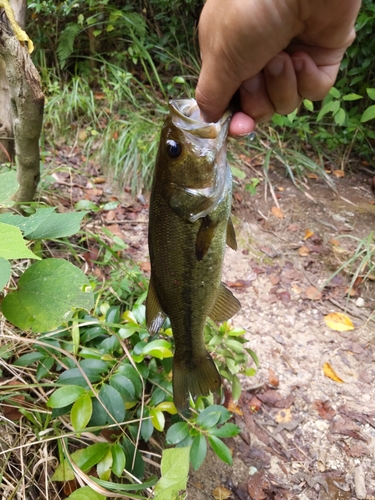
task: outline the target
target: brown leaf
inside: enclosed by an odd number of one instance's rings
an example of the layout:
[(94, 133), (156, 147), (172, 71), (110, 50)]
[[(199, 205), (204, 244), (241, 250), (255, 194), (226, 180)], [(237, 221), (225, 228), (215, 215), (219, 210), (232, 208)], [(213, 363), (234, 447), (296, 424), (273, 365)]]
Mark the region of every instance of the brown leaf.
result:
[(282, 398), (279, 392), (271, 389), (257, 395), (258, 398), (264, 403), (277, 408), (284, 408), (282, 409), (289, 408), (293, 404), (294, 400), (294, 396), (290, 396), (286, 398)]
[(323, 419), (330, 420), (334, 417), (336, 413), (334, 409), (331, 407), (329, 401), (323, 402), (319, 400), (317, 400), (313, 402), (313, 408), (318, 411), (319, 414)]
[(311, 286), (307, 288), (305, 292), (306, 298), (310, 300), (321, 300), (322, 296), (322, 293), (314, 287), (312, 286)]
[(115, 210), (109, 210), (106, 215), (106, 217), (105, 217), (107, 221), (112, 221), (116, 218), (116, 214)]
[(314, 235), (314, 232), (312, 230), (308, 229), (306, 229), (304, 238), (302, 239), (305, 240), (306, 240), (310, 238)]
[(344, 381), (339, 377), (337, 375), (331, 366), (327, 361), (323, 366), (323, 371), (324, 375), (334, 381), (339, 383), (343, 383)]
[(232, 492), (226, 488), (222, 486), (217, 486), (212, 492), (213, 497), (214, 495), (215, 500), (227, 500), (232, 494)]
[(353, 422), (340, 416), (337, 420), (332, 422), (330, 426), (330, 430), (332, 433), (336, 433), (348, 436), (361, 441), (367, 441), (360, 433), (360, 427)]
[(273, 285), (277, 285), (280, 281), (280, 276), (273, 274), (272, 274), (269, 279), (270, 279), (271, 284)]
[(268, 368), (268, 372), (269, 382), (272, 386), (277, 387), (279, 386), (279, 380), (275, 372), (272, 368)]
[(298, 249), (298, 254), (303, 257), (308, 256), (310, 253), (310, 249), (305, 246), (303, 246)]
[(284, 423), (291, 422), (293, 416), (290, 408), (286, 409), (283, 409), (278, 412), (277, 413), (275, 416), (275, 421), (278, 423)]
[(308, 178), (318, 180), (318, 175), (314, 173), (308, 173), (307, 176)]
[(272, 206), (271, 212), (274, 216), (280, 219), (284, 218), (284, 215), (281, 209), (275, 206), (273, 208)]
[(270, 483), (267, 478), (264, 471), (260, 471), (252, 475), (248, 481), (248, 492), (252, 500), (265, 500), (269, 497), (266, 491), (270, 489)]
[(99, 177), (95, 177), (91, 179), (94, 185), (95, 184), (100, 184), (105, 183), (107, 179), (105, 178), (107, 177), (101, 176), (97, 176)]
[(140, 269), (144, 272), (145, 272), (149, 273), (151, 270), (151, 265), (149, 261), (144, 261), (146, 262), (141, 262), (139, 265)]
[(337, 169), (339, 170), (334, 170), (332, 173), (335, 177), (340, 178), (345, 177), (345, 172), (343, 170)]
[(255, 395), (253, 395), (249, 402), (249, 406), (250, 410), (254, 413), (258, 412), (261, 408), (262, 403), (261, 402)]
[(227, 405), (228, 412), (229, 411), (236, 414), (240, 416), (243, 416), (243, 413), (236, 401), (235, 403), (231, 397)]
[(108, 231), (109, 231), (114, 235), (119, 236), (122, 240), (124, 236), (119, 225), (117, 224), (113, 224), (108, 226), (107, 227)]

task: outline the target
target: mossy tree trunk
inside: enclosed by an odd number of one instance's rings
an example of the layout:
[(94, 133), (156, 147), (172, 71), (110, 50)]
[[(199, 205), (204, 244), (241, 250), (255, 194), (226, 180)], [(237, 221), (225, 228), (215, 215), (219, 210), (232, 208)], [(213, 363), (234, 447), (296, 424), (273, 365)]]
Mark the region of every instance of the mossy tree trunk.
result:
[[(13, 123), (11, 108), (11, 102), (9, 96), (9, 89), (4, 60), (0, 56), (0, 164), (6, 162), (14, 160), (14, 150)], [(14, 13), (16, 21), (23, 30), (25, 25), (27, 3), (26, 0), (11, 0), (10, 3)]]
[[(9, 92), (8, 96), (12, 117), (16, 164), (17, 164), (17, 176), (20, 187), (14, 197), (15, 201), (20, 202), (32, 201), (40, 178), (39, 138), (41, 132), (43, 115), (44, 97), (41, 87), (39, 75), (29, 55), (27, 45), (18, 41), (4, 13), (0, 18), (0, 55), (5, 65), (5, 71)], [(4, 109), (0, 108), (0, 115)]]

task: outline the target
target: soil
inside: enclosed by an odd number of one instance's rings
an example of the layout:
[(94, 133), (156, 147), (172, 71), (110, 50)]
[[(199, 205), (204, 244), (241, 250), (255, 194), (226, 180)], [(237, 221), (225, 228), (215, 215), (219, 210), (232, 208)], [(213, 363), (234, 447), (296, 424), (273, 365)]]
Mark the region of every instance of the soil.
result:
[[(261, 364), (256, 376), (242, 379), (243, 392), (238, 404), (234, 406), (234, 421), (241, 427), (241, 435), (226, 441), (233, 453), (234, 467), (226, 466), (211, 452), (199, 471), (191, 473), (188, 488), (188, 498), (193, 500), (224, 499), (240, 500), (289, 499), (315, 499), (324, 500), (375, 499), (375, 352), (373, 348), (375, 340), (375, 278), (362, 280), (365, 268), (361, 269), (352, 287), (352, 295), (347, 295), (353, 275), (346, 269), (332, 278), (335, 271), (352, 255), (359, 242), (345, 236), (364, 238), (375, 228), (375, 199), (370, 188), (370, 176), (360, 170), (335, 179), (337, 193), (320, 181), (311, 179), (307, 196), (284, 177), (282, 170), (273, 170), (270, 177), (276, 195), (265, 198), (262, 183), (254, 196), (250, 196), (239, 186), (235, 189), (233, 217), (239, 247), (236, 253), (228, 248), (224, 268), (224, 279), (241, 302), (243, 308), (232, 320), (234, 326), (245, 327), (249, 347), (257, 353)], [(119, 198), (126, 211), (109, 213), (100, 222), (129, 244), (128, 253), (146, 273), (149, 269), (147, 253), (147, 200), (134, 202), (129, 194), (124, 193)], [(324, 317), (333, 312), (343, 313), (351, 319), (355, 329), (341, 332), (328, 327)], [(92, 200), (98, 187), (93, 183), (83, 184), (72, 191), (72, 200), (84, 197)], [(98, 198), (112, 196), (109, 187), (98, 190)], [(55, 180), (64, 183), (59, 173)]]

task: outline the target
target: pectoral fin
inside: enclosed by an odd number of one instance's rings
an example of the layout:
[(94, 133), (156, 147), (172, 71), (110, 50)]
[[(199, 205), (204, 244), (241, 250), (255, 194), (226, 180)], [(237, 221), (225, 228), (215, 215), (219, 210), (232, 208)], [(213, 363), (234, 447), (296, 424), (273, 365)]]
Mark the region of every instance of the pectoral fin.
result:
[(202, 222), (199, 230), (197, 236), (195, 248), (197, 260), (199, 261), (203, 259), (207, 252), (209, 248), (214, 235), (215, 229), (218, 223), (212, 221), (208, 215), (202, 219)]
[(229, 319), (240, 310), (241, 306), (239, 301), (225, 285), (224, 283), (221, 283), (218, 296), (214, 306), (209, 316), (213, 320), (220, 323)]
[(237, 244), (235, 231), (233, 225), (232, 220), (229, 218), (227, 226), (226, 237), (226, 242), (228, 246), (234, 250), (237, 250)]
[(164, 323), (166, 316), (160, 305), (151, 276), (148, 293), (146, 301), (146, 322), (148, 330), (150, 334), (156, 334)]

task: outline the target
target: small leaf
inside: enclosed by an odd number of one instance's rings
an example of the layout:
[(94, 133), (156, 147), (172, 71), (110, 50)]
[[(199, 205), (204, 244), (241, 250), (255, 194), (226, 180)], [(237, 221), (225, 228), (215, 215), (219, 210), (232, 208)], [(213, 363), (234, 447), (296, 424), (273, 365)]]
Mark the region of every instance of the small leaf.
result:
[(350, 318), (346, 315), (342, 313), (337, 313), (333, 312), (328, 314), (324, 318), (326, 325), (333, 330), (338, 331), (349, 331), (354, 329), (354, 326)]
[(237, 425), (230, 423), (225, 423), (223, 426), (216, 428), (215, 427), (209, 430), (209, 434), (220, 438), (226, 438), (233, 437), (239, 434), (240, 433), (240, 429)]
[(76, 490), (69, 496), (67, 500), (106, 500), (105, 496), (100, 494), (92, 489), (88, 486), (83, 487)]
[(298, 254), (302, 257), (308, 256), (310, 253), (310, 252), (309, 248), (304, 245), (298, 249)]
[(115, 475), (120, 478), (121, 477), (123, 473), (125, 468), (126, 462), (125, 454), (122, 448), (119, 444), (114, 444), (111, 449), (113, 461), (112, 464), (112, 470)]
[(162, 411), (158, 411), (154, 409), (150, 410), (151, 421), (156, 430), (160, 431), (161, 433), (164, 429), (165, 423), (165, 419), (164, 415)]
[(237, 178), (237, 179), (241, 180), (245, 178), (246, 178), (246, 174), (241, 170), (233, 166), (231, 166), (231, 169), (233, 177)]
[(375, 105), (372, 105), (366, 109), (362, 115), (361, 120), (360, 120), (362, 123), (366, 122), (375, 118)]
[(187, 437), (189, 433), (189, 425), (185, 422), (179, 422), (175, 424), (174, 424), (168, 429), (166, 437), (168, 444), (176, 444), (178, 443)]
[(222, 486), (217, 486), (212, 492), (212, 494), (215, 500), (225, 500), (229, 499), (232, 495), (232, 491), (231, 491), (226, 488)]
[(337, 376), (335, 372), (331, 366), (327, 361), (323, 366), (323, 372), (325, 376), (333, 380), (334, 381), (339, 383), (343, 383), (344, 381), (340, 378)]
[(354, 93), (350, 93), (343, 96), (342, 99), (345, 101), (352, 101), (356, 100), (361, 99), (364, 97), (362, 96)]
[(160, 403), (154, 408), (156, 409), (154, 410), (165, 411), (172, 415), (177, 414), (177, 410), (173, 402), (169, 401), (164, 401)]
[(11, 266), (8, 260), (4, 259), (5, 258), (0, 257), (0, 292), (8, 282), (10, 278), (11, 274)]
[(314, 232), (312, 230), (308, 229), (306, 229), (305, 234), (303, 239), (304, 241), (310, 238), (314, 235)]
[(119, 422), (123, 422), (125, 417), (125, 409), (124, 402), (119, 392), (111, 386), (107, 384), (103, 384), (99, 392), (99, 396), (112, 418), (108, 415), (107, 419), (108, 423)]
[(105, 480), (109, 480), (111, 473), (111, 469), (113, 461), (111, 449), (108, 449), (108, 450), (104, 457), (98, 462), (97, 467), (97, 473), (100, 479)]
[(190, 447), (186, 447), (184, 448), (175, 448), (163, 450), (161, 465), (161, 470), (162, 476), (156, 485), (154, 491), (155, 495), (154, 500), (170, 500), (175, 498), (179, 491), (187, 489), (186, 488), (188, 478)]
[(311, 286), (307, 288), (305, 292), (306, 298), (310, 300), (321, 300), (322, 296), (322, 293), (314, 287), (312, 286)]
[(70, 456), (74, 461), (83, 471), (87, 471), (100, 462), (107, 453), (111, 443), (104, 442), (100, 442), (89, 446), (81, 450), (79, 454), (74, 453)]
[(222, 406), (218, 405), (211, 405), (211, 406), (202, 411), (198, 416), (195, 423), (205, 429), (209, 428), (216, 424), (224, 423), (226, 421), (231, 417), (231, 413), (227, 409)]
[(275, 206), (273, 208), (272, 206), (271, 212), (274, 216), (280, 219), (284, 218), (285, 217), (281, 209)]
[(17, 179), (17, 174), (15, 170), (10, 171), (5, 173), (0, 174), (0, 206), (5, 207), (11, 207), (15, 202), (10, 198), (15, 194), (18, 189), (19, 185)]
[[(75, 431), (80, 431), (84, 429), (87, 425), (91, 418), (93, 408), (92, 403), (92, 399), (88, 393), (81, 396), (77, 399), (73, 405), (70, 416), (73, 427)], [(63, 388), (66, 389), (66, 387)]]
[(87, 393), (86, 389), (77, 385), (67, 385), (56, 390), (51, 396), (47, 402), (47, 406), (54, 408), (61, 408), (67, 406), (72, 403), (73, 403), (79, 398), (83, 395)]
[(202, 464), (206, 456), (207, 450), (207, 442), (205, 436), (202, 434), (198, 434), (194, 439), (190, 451), (190, 459), (193, 466), (194, 470), (198, 470)]
[(58, 481), (65, 482), (69, 481), (74, 480), (75, 476), (74, 472), (70, 465), (68, 460), (64, 459), (58, 466), (55, 470), (51, 478), (51, 481)]
[(314, 107), (313, 102), (307, 99), (304, 99), (303, 102), (304, 107), (308, 110), (310, 111), (314, 111)]
[(375, 88), (367, 88), (366, 91), (369, 97), (373, 100), (375, 100)]
[(28, 248), (20, 230), (16, 227), (12, 225), (0, 222), (0, 232), (1, 236), (0, 243), (0, 257), (6, 259), (18, 259), (25, 258), (41, 260), (39, 259), (41, 258), (36, 255)]
[(346, 177), (345, 176), (345, 172), (343, 170), (339, 169), (335, 170), (332, 173), (335, 177), (340, 178)]
[(171, 350), (171, 346), (169, 342), (164, 340), (156, 340), (146, 344), (142, 350), (142, 354), (146, 355), (150, 355), (158, 359), (161, 359), (173, 357), (173, 354)]
[(337, 88), (333, 87), (332, 87), (329, 92), (329, 94), (333, 96), (333, 97), (337, 99), (341, 97), (341, 93), (340, 92)]
[(208, 437), (210, 445), (217, 456), (224, 462), (230, 465), (232, 465), (233, 464), (232, 455), (230, 450), (220, 439), (215, 436), (210, 436)]

